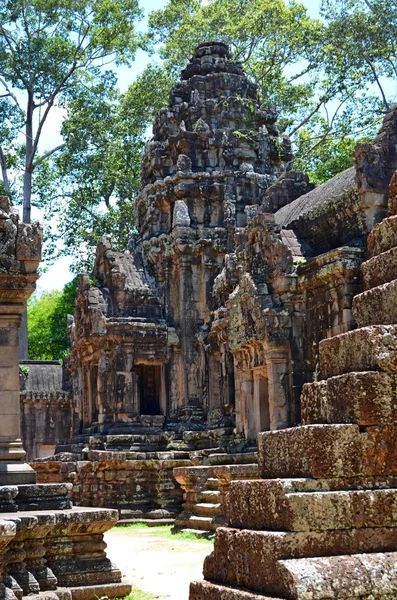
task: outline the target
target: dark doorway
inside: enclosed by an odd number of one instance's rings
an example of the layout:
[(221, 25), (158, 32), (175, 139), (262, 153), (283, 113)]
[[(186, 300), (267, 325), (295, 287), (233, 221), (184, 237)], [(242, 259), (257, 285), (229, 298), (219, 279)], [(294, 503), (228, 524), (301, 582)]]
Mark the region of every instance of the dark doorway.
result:
[(137, 374), (138, 380), (137, 384), (138, 386), (140, 402), (140, 414), (147, 415), (156, 415), (160, 414), (160, 394), (161, 372), (161, 366), (143, 365), (137, 365), (135, 369)]

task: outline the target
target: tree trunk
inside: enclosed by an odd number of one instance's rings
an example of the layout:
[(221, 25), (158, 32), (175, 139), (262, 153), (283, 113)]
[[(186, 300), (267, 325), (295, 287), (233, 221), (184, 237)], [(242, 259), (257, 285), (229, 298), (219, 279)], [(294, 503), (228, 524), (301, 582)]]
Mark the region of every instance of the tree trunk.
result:
[[(30, 90), (28, 93), (28, 100), (26, 120), (26, 154), (23, 193), (23, 212), (22, 221), (25, 223), (31, 223), (31, 200), (32, 186), (33, 150), (33, 119), (34, 105), (33, 94)], [(27, 306), (25, 302), (25, 307), (22, 319), (22, 323), (19, 332), (19, 354), (20, 360), (28, 360), (28, 342), (27, 319)]]

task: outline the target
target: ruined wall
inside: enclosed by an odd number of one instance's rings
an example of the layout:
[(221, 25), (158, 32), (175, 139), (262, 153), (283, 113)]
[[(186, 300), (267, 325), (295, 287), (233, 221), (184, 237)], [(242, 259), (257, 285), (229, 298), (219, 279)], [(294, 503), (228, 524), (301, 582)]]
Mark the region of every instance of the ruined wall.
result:
[(20, 371), (21, 434), (28, 461), (53, 454), (58, 443), (70, 437), (73, 433), (73, 408), (70, 384), (66, 379), (63, 368), (58, 361), (23, 361), (19, 363), (25, 367), (25, 373)]

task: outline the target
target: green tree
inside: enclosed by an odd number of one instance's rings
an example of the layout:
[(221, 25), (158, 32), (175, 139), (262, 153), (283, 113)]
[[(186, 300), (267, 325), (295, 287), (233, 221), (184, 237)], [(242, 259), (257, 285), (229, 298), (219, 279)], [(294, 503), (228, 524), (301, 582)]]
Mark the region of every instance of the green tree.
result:
[[(166, 101), (170, 85), (169, 77), (160, 66), (150, 65), (122, 96), (115, 88), (116, 82), (113, 73), (106, 73), (92, 90), (82, 88), (68, 104), (68, 114), (62, 125), (62, 134), (65, 141), (64, 148), (38, 172), (35, 183), (38, 191), (39, 205), (44, 209), (47, 226), (46, 258), (54, 259), (61, 255), (73, 255), (72, 270), (91, 269), (97, 241), (101, 235), (106, 235), (115, 249), (124, 250), (134, 230), (133, 200), (140, 183), (140, 161), (149, 126), (154, 116)], [(61, 246), (57, 243), (60, 237), (63, 242)]]
[[(299, 165), (312, 168), (315, 161), (320, 160), (321, 144), (335, 154), (334, 166), (328, 172), (350, 162), (348, 145), (376, 133), (380, 116), (393, 99), (388, 96), (384, 79), (395, 80), (397, 71), (396, 58), (396, 5), (383, 0), (322, 0), (322, 20), (311, 19), (302, 5), (294, 1), (272, 0), (210, 0), (206, 5), (197, 0), (169, 0), (165, 8), (150, 15), (148, 40), (160, 44), (165, 69), (174, 75), (185, 63), (196, 44), (205, 39), (219, 39), (229, 44), (234, 60), (240, 60), (249, 76), (258, 84), (262, 104), (275, 103), (280, 116), (279, 127), (292, 138)], [(327, 168), (323, 174), (317, 173), (319, 179), (326, 176)]]
[[(39, 147), (41, 136), (51, 111), (55, 106), (69, 101), (82, 86), (90, 86), (99, 78), (102, 64), (115, 60), (120, 63), (127, 63), (132, 60), (138, 44), (135, 23), (140, 14), (137, 0), (3, 0), (0, 7), (0, 109), (3, 125), (0, 131), (0, 164), (4, 187), (13, 200), (23, 199), (23, 220), (30, 223), (31, 213), (33, 174), (48, 158), (61, 149), (63, 144), (50, 148), (40, 154)], [(12, 186), (11, 173), (16, 170), (21, 173)]]
[(67, 314), (74, 314), (74, 310), (75, 300), (77, 296), (77, 278), (66, 284), (62, 291), (57, 290), (39, 295), (34, 294), (28, 302), (28, 329), (29, 357), (33, 360), (56, 360), (64, 358), (69, 352), (70, 346), (67, 331)]

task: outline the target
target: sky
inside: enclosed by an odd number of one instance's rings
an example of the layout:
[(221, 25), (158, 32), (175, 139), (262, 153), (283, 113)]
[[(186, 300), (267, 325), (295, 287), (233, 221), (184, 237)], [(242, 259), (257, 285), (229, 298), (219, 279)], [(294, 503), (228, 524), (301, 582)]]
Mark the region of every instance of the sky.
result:
[[(38, 293), (60, 289), (74, 277), (68, 269), (72, 259), (68, 257), (62, 257), (53, 265), (47, 268), (40, 278), (37, 284)], [(64, 114), (63, 110), (56, 107), (52, 109), (43, 131), (40, 150), (51, 149), (63, 141), (60, 135), (60, 128)], [(119, 87), (121, 91), (125, 91), (138, 75), (143, 71), (145, 67), (153, 58), (143, 51), (138, 51), (136, 55), (136, 59), (131, 67), (123, 67), (115, 69), (118, 75), (119, 81)], [(145, 11), (145, 17), (141, 23), (141, 27), (144, 28), (147, 21), (147, 16), (151, 11), (163, 8), (166, 4), (168, 0), (146, 0), (146, 2), (141, 1)], [(319, 10), (320, 0), (300, 0), (307, 7), (309, 14), (313, 17), (319, 17)], [(33, 219), (42, 220), (42, 213), (36, 208), (32, 214)]]

